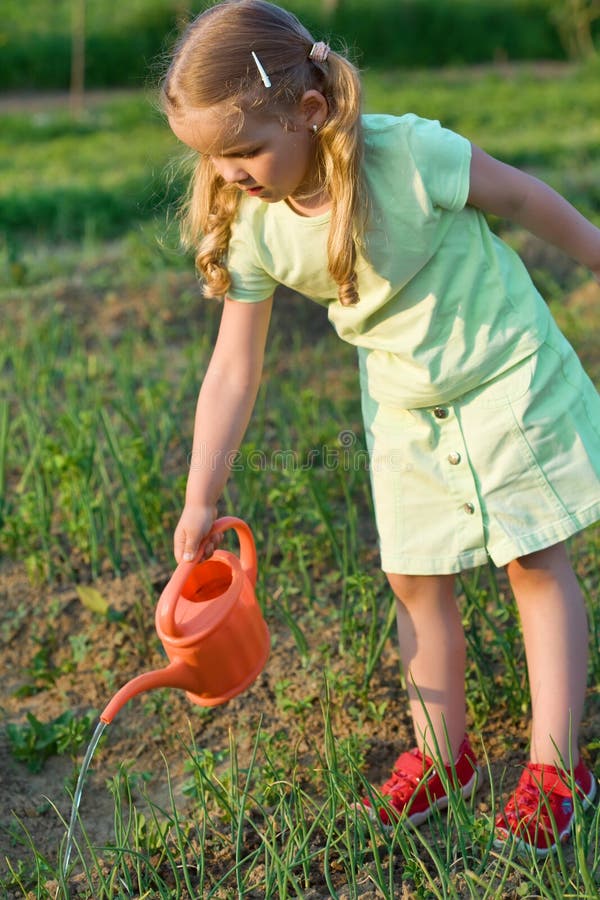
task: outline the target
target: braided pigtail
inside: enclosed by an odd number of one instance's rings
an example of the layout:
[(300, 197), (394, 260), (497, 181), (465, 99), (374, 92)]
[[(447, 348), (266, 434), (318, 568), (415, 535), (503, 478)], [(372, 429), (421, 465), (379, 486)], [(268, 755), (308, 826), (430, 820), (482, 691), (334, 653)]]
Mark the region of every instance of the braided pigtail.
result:
[(226, 265), (227, 254), (231, 233), (231, 227), (237, 211), (241, 195), (235, 185), (227, 185), (215, 170), (208, 158), (199, 157), (193, 173), (187, 197), (180, 214), (182, 242), (185, 248), (195, 252), (196, 269), (203, 283), (203, 295), (208, 298), (224, 297), (230, 285), (230, 278)]
[(329, 272), (338, 285), (340, 302), (344, 305), (351, 305), (359, 301), (356, 273), (357, 240), (363, 231), (366, 217), (367, 205), (361, 172), (363, 153), (363, 140), (360, 120), (361, 90), (357, 69), (344, 57), (330, 50), (327, 60), (321, 67), (324, 71), (323, 91), (329, 103), (329, 116), (317, 135), (324, 184), (332, 203), (331, 222), (328, 241), (328, 262)]

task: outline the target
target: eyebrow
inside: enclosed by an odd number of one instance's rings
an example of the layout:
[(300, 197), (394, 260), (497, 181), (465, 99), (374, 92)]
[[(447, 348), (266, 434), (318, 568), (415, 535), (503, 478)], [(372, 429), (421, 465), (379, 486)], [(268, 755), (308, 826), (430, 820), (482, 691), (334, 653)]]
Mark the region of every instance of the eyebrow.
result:
[(222, 157), (235, 156), (245, 153), (249, 151), (254, 151), (260, 148), (261, 145), (259, 141), (258, 143), (252, 143), (242, 144), (229, 148), (225, 151), (222, 150), (218, 155)]

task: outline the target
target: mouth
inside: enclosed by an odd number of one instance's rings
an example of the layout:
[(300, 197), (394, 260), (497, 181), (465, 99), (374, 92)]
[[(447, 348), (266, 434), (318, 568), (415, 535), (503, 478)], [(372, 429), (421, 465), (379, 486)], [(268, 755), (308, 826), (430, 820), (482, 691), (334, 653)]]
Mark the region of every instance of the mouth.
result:
[(263, 191), (263, 187), (260, 185), (247, 186), (239, 185), (240, 189), (248, 194), (252, 196), (257, 196)]

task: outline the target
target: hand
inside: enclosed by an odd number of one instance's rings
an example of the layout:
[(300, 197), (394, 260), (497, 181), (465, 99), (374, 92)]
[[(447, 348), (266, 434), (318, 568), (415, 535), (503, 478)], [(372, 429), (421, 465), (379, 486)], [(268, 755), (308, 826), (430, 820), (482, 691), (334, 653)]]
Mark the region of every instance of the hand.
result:
[(186, 503), (174, 534), (174, 554), (177, 562), (186, 561), (195, 559), (199, 562), (210, 557), (220, 542), (221, 535), (215, 535), (206, 540), (208, 536), (216, 517), (216, 507), (198, 506)]

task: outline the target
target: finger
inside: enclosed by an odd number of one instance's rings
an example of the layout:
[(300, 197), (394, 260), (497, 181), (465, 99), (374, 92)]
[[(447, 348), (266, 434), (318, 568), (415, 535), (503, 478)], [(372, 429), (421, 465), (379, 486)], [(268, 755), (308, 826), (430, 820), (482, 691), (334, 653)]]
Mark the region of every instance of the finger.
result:
[(200, 540), (194, 539), (189, 535), (186, 535), (183, 550), (182, 557), (183, 561), (190, 562), (198, 557), (202, 548), (202, 544)]
[(198, 554), (198, 548), (192, 544), (188, 542), (186, 542), (184, 551), (182, 555), (183, 561), (190, 562), (194, 560)]
[(182, 560), (185, 550), (185, 535), (176, 530), (173, 541), (173, 550), (174, 556), (178, 564)]
[(213, 538), (205, 540), (200, 546), (201, 554), (202, 559), (207, 559), (211, 557), (214, 552), (215, 548), (214, 542)]
[(205, 548), (208, 555), (212, 555), (222, 542), (224, 538), (224, 534), (222, 532), (218, 532), (214, 533), (212, 532), (207, 536)]

